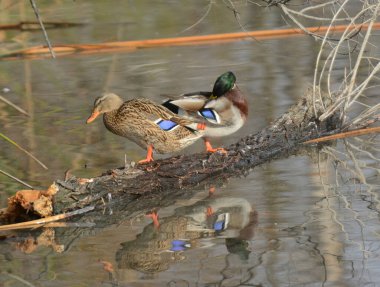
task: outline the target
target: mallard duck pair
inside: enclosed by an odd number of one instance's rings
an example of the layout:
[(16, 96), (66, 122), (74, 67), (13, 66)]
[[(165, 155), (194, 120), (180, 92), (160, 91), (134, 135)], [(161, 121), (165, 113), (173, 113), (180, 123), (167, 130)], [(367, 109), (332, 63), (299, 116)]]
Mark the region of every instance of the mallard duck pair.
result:
[(159, 153), (169, 153), (178, 151), (192, 144), (200, 138), (204, 139), (207, 151), (212, 152), (218, 151), (225, 152), (222, 148), (212, 148), (208, 138), (226, 136), (235, 132), (243, 126), (246, 121), (248, 113), (248, 108), (246, 99), (236, 84), (236, 76), (231, 72), (226, 72), (216, 79), (212, 92), (200, 92), (181, 95), (178, 99), (168, 100), (161, 105), (146, 99), (133, 99), (124, 102), (120, 97), (112, 93), (106, 93), (95, 100), (94, 106), (91, 116), (87, 119), (87, 123), (91, 123), (98, 115), (103, 114), (103, 120), (106, 128), (115, 134), (126, 137), (148, 151), (146, 158), (138, 163), (144, 163), (153, 161), (153, 150)]

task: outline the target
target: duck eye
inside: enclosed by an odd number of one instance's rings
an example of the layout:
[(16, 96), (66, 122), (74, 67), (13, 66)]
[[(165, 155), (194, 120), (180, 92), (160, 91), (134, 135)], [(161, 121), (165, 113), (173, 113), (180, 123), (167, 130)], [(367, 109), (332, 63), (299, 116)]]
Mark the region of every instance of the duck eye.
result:
[(94, 105), (95, 107), (99, 105), (103, 100), (102, 98), (98, 98), (97, 100), (96, 98)]

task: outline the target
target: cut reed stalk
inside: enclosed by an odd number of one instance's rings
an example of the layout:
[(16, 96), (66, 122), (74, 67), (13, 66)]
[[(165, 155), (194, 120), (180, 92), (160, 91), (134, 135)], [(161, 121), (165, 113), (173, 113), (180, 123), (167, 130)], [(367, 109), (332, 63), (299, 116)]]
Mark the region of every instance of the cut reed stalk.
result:
[[(99, 44), (78, 44), (56, 45), (53, 49), (57, 55), (65, 55), (75, 53), (100, 53), (120, 51), (133, 50), (144, 48), (148, 48), (174, 46), (190, 45), (211, 44), (241, 40), (263, 39), (283, 37), (295, 35), (304, 35), (304, 29), (297, 29), (285, 29), (258, 31), (253, 31), (195, 36), (168, 38), (127, 41), (111, 42)], [(48, 47), (41, 46), (37, 46), (2, 55), (1, 58), (6, 59), (17, 59), (20, 57), (39, 58), (51, 52)], [(306, 30), (313, 33), (323, 33), (327, 31), (334, 32), (341, 32), (347, 30), (364, 30), (368, 28), (368, 25), (365, 24), (356, 26), (338, 25), (330, 27), (328, 26), (310, 27)], [(380, 29), (380, 23), (375, 23), (371, 29)]]

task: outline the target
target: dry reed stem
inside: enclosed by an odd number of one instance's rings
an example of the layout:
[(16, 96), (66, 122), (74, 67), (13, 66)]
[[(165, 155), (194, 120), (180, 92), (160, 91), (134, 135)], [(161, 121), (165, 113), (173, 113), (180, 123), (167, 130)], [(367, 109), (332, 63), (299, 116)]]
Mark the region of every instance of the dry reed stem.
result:
[(349, 131), (332, 135), (314, 139), (312, 140), (305, 141), (304, 144), (317, 143), (326, 141), (339, 139), (357, 136), (363, 135), (367, 134), (378, 133), (380, 132), (380, 127), (375, 127), (371, 128), (367, 128), (356, 130)]
[(20, 183), (29, 188), (34, 189), (33, 186), (30, 185), (18, 178), (2, 170), (0, 170), (0, 174), (1, 173), (10, 178)]
[(32, 154), (28, 151), (22, 147), (14, 141), (8, 137), (1, 133), (0, 132), (0, 137), (12, 144), (25, 153), (34, 160), (41, 166), (45, 169), (48, 169), (48, 167), (44, 164)]
[[(314, 106), (317, 102), (322, 102), (323, 94), (327, 94), (333, 101), (331, 105), (325, 106), (325, 111), (318, 119), (323, 121), (339, 110), (340, 116), (344, 131), (350, 127), (364, 126), (362, 123), (374, 117), (380, 108), (380, 104), (375, 104), (371, 106), (365, 106), (361, 98), (366, 97), (365, 93), (372, 92), (376, 96), (376, 83), (380, 69), (380, 59), (370, 55), (369, 52), (374, 45), (370, 42), (376, 35), (373, 31), (376, 27), (380, 11), (380, 1), (361, 0), (355, 3), (351, 0), (334, 0), (316, 4), (312, 2), (305, 2), (299, 5), (290, 5), (290, 1), (264, 1), (270, 6), (276, 5), (289, 19), (305, 33), (322, 42), (317, 58), (314, 72), (313, 89), (313, 96)], [(323, 38), (322, 36), (306, 29), (304, 24), (311, 19), (323, 23), (329, 22)], [(336, 25), (348, 22), (339, 39), (333, 39), (332, 34)], [(344, 76), (338, 88), (335, 77), (342, 68), (342, 54), (346, 55), (347, 63), (343, 68)], [(359, 107), (360, 111), (354, 118), (350, 119), (350, 113), (355, 107)], [(369, 71), (364, 79), (360, 77), (366, 64)], [(362, 28), (364, 24), (366, 28), (366, 33)], [(353, 9), (352, 4), (356, 4)], [(358, 2), (361, 6), (357, 6)]]
[[(294, 35), (300, 35), (304, 34), (304, 29), (279, 29), (277, 30), (252, 31), (207, 35), (170, 38), (152, 39), (132, 41), (127, 41), (111, 42), (99, 44), (76, 44), (58, 45), (53, 48), (54, 52), (58, 55), (65, 55), (75, 53), (99, 53), (132, 50), (147, 48), (173, 46), (211, 44), (240, 40), (265, 39), (279, 37), (284, 37)], [(2, 56), (3, 59), (19, 59), (19, 57), (23, 57), (36, 58), (40, 55), (51, 53), (47, 47), (39, 46), (29, 48), (3, 55)], [(338, 25), (331, 27), (322, 26), (320, 27), (311, 27), (307, 28), (307, 31), (315, 33), (324, 33), (327, 31), (341, 32), (341, 31), (358, 29), (365, 30), (369, 26), (365, 24), (360, 26), (347, 28), (347, 25)], [(380, 29), (380, 22), (373, 25), (373, 29)]]
[[(301, 4), (300, 7), (283, 4), (277, 4), (289, 19), (302, 30), (317, 39), (321, 39), (321, 35), (306, 31), (302, 20), (308, 19), (312, 19), (320, 21), (329, 21), (329, 25), (321, 42), (320, 50), (318, 54), (314, 72), (313, 95), (314, 102), (322, 100), (322, 92), (327, 93), (334, 102), (325, 108), (325, 112), (318, 119), (323, 121), (339, 110), (344, 129), (355, 125), (360, 127), (360, 123), (372, 117), (379, 111), (380, 105), (376, 104), (370, 107), (361, 107), (361, 113), (352, 119), (348, 117), (354, 106), (363, 105), (359, 102), (365, 93), (376, 88), (377, 75), (380, 70), (380, 59), (368, 55), (370, 48), (374, 46), (371, 42), (371, 39), (376, 36), (373, 29), (377, 29), (377, 21), (380, 11), (380, 1), (370, 1), (366, 0), (358, 1), (361, 5), (361, 9), (352, 9), (353, 0), (338, 1), (336, 0), (314, 5), (313, 2)], [(339, 69), (342, 69), (341, 54), (347, 54), (347, 58), (348, 62), (344, 68), (344, 78), (338, 88), (336, 86), (337, 82), (334, 77)], [(334, 26), (343, 22), (348, 22), (340, 38), (336, 40), (331, 38)], [(367, 62), (370, 67), (367, 76), (363, 79), (359, 79), (359, 73)], [(361, 28), (364, 24), (366, 27), (366, 32)], [(302, 7), (309, 4), (307, 8)]]
[(6, 231), (20, 229), (35, 228), (43, 226), (45, 224), (53, 222), (71, 217), (77, 215), (81, 214), (86, 213), (95, 209), (95, 207), (93, 206), (90, 206), (70, 212), (60, 214), (44, 218), (20, 223), (4, 225), (0, 225), (0, 231)]
[(43, 33), (45, 40), (47, 43), (49, 51), (53, 59), (54, 57), (55, 59), (55, 55), (54, 50), (53, 50), (49, 39), (45, 28), (42, 20), (39, 13), (38, 9), (34, 0), (30, 0), (31, 5), (38, 21), (40, 25), (43, 32)]
[(29, 114), (23, 109), (18, 106), (7, 99), (0, 95), (0, 100), (4, 102), (18, 111), (23, 114), (27, 116), (29, 116)]
[[(0, 30), (12, 30), (31, 31), (40, 30), (41, 28), (39, 22), (29, 21), (20, 21), (19, 23), (15, 24), (1, 24), (0, 26)], [(67, 22), (55, 22), (50, 21), (50, 22), (43, 22), (45, 29), (54, 29), (72, 27), (78, 26), (82, 26), (87, 25), (83, 23)]]

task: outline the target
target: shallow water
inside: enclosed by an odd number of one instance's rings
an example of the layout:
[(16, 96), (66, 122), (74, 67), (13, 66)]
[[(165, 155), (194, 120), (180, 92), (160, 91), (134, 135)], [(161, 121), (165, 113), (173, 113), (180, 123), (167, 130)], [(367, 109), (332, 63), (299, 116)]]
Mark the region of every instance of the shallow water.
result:
[[(23, 280), (34, 286), (163, 286), (373, 286), (379, 285), (379, 182), (375, 168), (379, 163), (350, 144), (375, 153), (376, 139), (370, 147), (358, 139), (325, 148), (311, 156), (299, 156), (271, 162), (255, 169), (245, 178), (233, 179), (209, 197), (207, 190), (199, 191), (190, 199), (179, 200), (173, 205), (159, 210), (161, 228), (157, 230), (143, 213), (105, 228), (84, 221), (82, 228), (65, 229), (66, 238), (61, 236), (63, 228), (13, 234), (13, 239), (0, 241), (0, 283), (6, 286), (24, 286)], [(239, 87), (249, 96), (250, 114), (248, 123), (238, 132), (227, 139), (216, 139), (215, 144), (228, 145), (243, 136), (258, 131), (280, 115), (303, 94), (312, 79), (318, 45), (311, 39), (303, 36), (261, 41), (242, 41), (213, 45), (157, 48), (121, 53), (61, 57), (54, 60), (28, 60), (2, 61), (0, 65), (0, 87), (11, 91), (0, 93), (30, 113), (27, 118), (0, 101), (1, 131), (30, 151), (50, 168), (46, 170), (7, 142), (0, 141), (0, 168), (37, 187), (46, 187), (58, 178), (62, 178), (67, 169), (77, 176), (91, 177), (124, 164), (124, 156), (133, 161), (143, 158), (145, 153), (140, 147), (108, 132), (99, 119), (89, 126), (85, 124), (95, 98), (105, 91), (115, 92), (125, 98), (144, 97), (159, 101), (165, 99), (163, 95), (210, 89), (216, 77), (229, 69), (237, 75)], [(53, 43), (94, 43), (119, 40), (143, 39), (239, 31), (239, 27), (230, 10), (222, 3), (214, 3), (210, 12), (200, 24), (184, 32), (180, 33), (198, 21), (207, 10), (207, 1), (189, 1), (185, 4), (174, 1), (113, 1), (113, 6), (101, 1), (39, 1), (45, 21), (87, 22), (85, 26), (47, 31)], [(285, 25), (277, 9), (264, 9), (240, 3), (242, 21), (247, 30), (280, 28)], [(339, 167), (334, 169), (334, 156), (344, 158), (351, 153), (360, 159), (360, 169), (369, 184), (359, 184), (360, 173), (353, 176)], [(40, 32), (1, 32), (9, 47), (20, 45), (19, 38), (28, 46), (44, 43)], [(28, 4), (18, 4), (10, 7), (3, 21), (16, 22), (22, 19), (35, 19)], [(0, 174), (0, 195), (2, 206), (6, 206), (7, 196), (24, 187)], [(204, 151), (202, 143), (198, 143), (182, 152), (188, 153)], [(107, 272), (99, 261), (112, 262), (114, 272)], [(225, 216), (230, 216), (226, 230), (218, 230)], [(207, 217), (206, 212), (211, 207), (214, 217)], [(112, 210), (106, 209), (104, 216), (112, 217)], [(355, 167), (351, 160), (347, 160), (349, 167)]]

